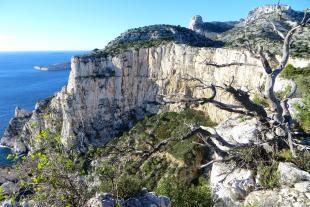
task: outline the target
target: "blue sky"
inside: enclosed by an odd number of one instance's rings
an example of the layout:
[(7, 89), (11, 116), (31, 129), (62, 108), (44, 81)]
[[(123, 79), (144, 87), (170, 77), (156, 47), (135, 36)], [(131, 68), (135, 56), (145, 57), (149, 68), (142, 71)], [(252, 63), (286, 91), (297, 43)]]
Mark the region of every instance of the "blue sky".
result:
[[(211, 21), (237, 20), (246, 16), (249, 10), (261, 5), (277, 3), (278, 0), (0, 0), (0, 51), (66, 50), (89, 50), (95, 48), (103, 48), (107, 42), (111, 40), (121, 33), (130, 28), (161, 23), (187, 26), (191, 16), (198, 14), (202, 16), (204, 20)], [(281, 3), (290, 5), (294, 9), (301, 10), (310, 6), (310, 0), (281, 0)]]

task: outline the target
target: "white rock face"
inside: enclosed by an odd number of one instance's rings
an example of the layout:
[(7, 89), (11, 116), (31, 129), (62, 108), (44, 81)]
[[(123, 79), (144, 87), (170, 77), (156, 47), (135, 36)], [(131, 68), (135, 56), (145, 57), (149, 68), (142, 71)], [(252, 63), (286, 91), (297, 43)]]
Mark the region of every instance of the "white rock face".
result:
[[(73, 97), (71, 107), (67, 107), (63, 116), (64, 120), (62, 129), (62, 133), (64, 141), (77, 136), (82, 140), (83, 135), (79, 129), (83, 128), (92, 143), (101, 142), (115, 136), (117, 131), (127, 126), (133, 118), (141, 118), (146, 114), (156, 113), (162, 111), (157, 104), (160, 99), (159, 94), (176, 97), (193, 96), (208, 96), (211, 91), (194, 88), (197, 84), (181, 81), (186, 74), (203, 79), (207, 83), (219, 85), (230, 81), (234, 75), (235, 85), (244, 88), (250, 88), (254, 90), (264, 81), (259, 61), (250, 57), (248, 53), (242, 51), (210, 48), (199, 48), (171, 43), (163, 46), (133, 50), (129, 50), (123, 54), (112, 57), (97, 59), (72, 58), (72, 67), (66, 93)], [(213, 120), (219, 121), (231, 115), (212, 106), (208, 105), (201, 108), (209, 114)], [(220, 90), (217, 98), (222, 101), (231, 102), (232, 98)], [(167, 106), (164, 110), (180, 110), (185, 105), (175, 104)], [(246, 63), (246, 66), (234, 65), (219, 67), (213, 65), (236, 63)], [(213, 64), (208, 66), (205, 62)]]
[(216, 204), (215, 206), (237, 206), (242, 203), (238, 202), (245, 198), (253, 189), (255, 184), (252, 170), (241, 169), (241, 168), (234, 169), (234, 166), (231, 166), (224, 163), (214, 163), (212, 167), (210, 182)]
[(258, 122), (255, 118), (248, 120), (242, 120), (239, 115), (234, 118), (231, 118), (224, 122), (221, 122), (216, 128), (216, 129), (218, 133), (221, 137), (225, 137), (225, 141), (229, 143), (234, 145), (239, 144), (247, 144), (256, 141), (258, 132), (257, 127)]
[[(222, 85), (234, 79), (234, 86), (255, 91), (264, 83), (265, 79), (260, 61), (251, 57), (247, 51), (218, 48), (199, 48), (180, 44), (170, 43), (156, 47), (127, 50), (123, 53), (113, 57), (99, 58), (84, 58), (74, 57), (71, 61), (71, 70), (68, 85), (53, 97), (49, 98), (38, 103), (30, 118), (23, 122), (16, 133), (8, 133), (5, 139), (9, 144), (11, 140), (19, 140), (25, 145), (38, 134), (40, 130), (48, 129), (54, 132), (61, 130), (62, 141), (66, 146), (77, 145), (86, 145), (90, 143), (96, 145), (101, 145), (116, 136), (126, 128), (131, 126), (135, 120), (140, 119), (147, 115), (169, 110), (178, 111), (186, 106), (182, 104), (171, 104), (160, 108), (159, 103), (162, 99), (162, 95), (177, 99), (187, 97), (206, 97), (210, 95), (210, 90), (194, 87), (198, 84), (181, 79), (188, 75), (199, 78), (209, 84)], [(231, 114), (208, 104), (197, 109), (205, 111), (216, 122), (226, 120)], [(219, 89), (216, 99), (228, 103), (233, 103), (233, 98)], [(240, 141), (241, 137), (233, 137)]]
[(285, 5), (279, 5), (281, 6), (275, 5), (265, 5), (267, 6), (263, 6), (255, 8), (254, 10), (250, 11), (246, 20), (247, 23), (251, 22), (262, 16), (266, 14), (275, 13), (280, 13), (282, 11), (291, 11), (291, 8), (289, 6)]
[[(292, 64), (294, 67), (301, 68), (308, 67), (306, 66), (310, 65), (310, 59), (302, 58), (298, 58), (290, 57), (288, 61), (288, 64)], [(276, 56), (277, 60), (279, 61), (281, 60), (281, 56), (277, 55)]]
[(300, 192), (294, 188), (282, 188), (284, 189), (276, 190), (278, 189), (272, 190), (266, 190), (254, 191), (249, 194), (246, 198), (244, 202), (245, 205), (249, 205), (249, 206), (253, 205), (257, 207), (285, 207), (289, 206), (300, 207), (308, 207), (310, 204), (309, 196), (305, 193)]
[(294, 188), (300, 192), (307, 193), (307, 192), (310, 193), (310, 181), (305, 181), (303, 182), (295, 183)]
[(280, 162), (278, 168), (278, 170), (280, 174), (280, 182), (283, 184), (288, 185), (292, 185), (295, 183), (303, 181), (310, 181), (310, 174), (307, 172), (299, 169), (298, 167), (291, 163)]
[(193, 16), (190, 21), (188, 27), (189, 29), (194, 30), (202, 24), (203, 24), (203, 20), (201, 16), (199, 15), (195, 15), (197, 16)]
[[(281, 187), (270, 190), (256, 190), (259, 185), (259, 175), (254, 176), (254, 171), (238, 167), (233, 164), (214, 162), (211, 170), (210, 183), (215, 203), (215, 206), (221, 207), (228, 206), (252, 206), (262, 207), (269, 206), (273, 207), (280, 206), (297, 206), (302, 207), (309, 206), (310, 191), (310, 174), (300, 169), (292, 163), (288, 163), (280, 162), (277, 170), (279, 171)], [(221, 123), (215, 128), (218, 134), (228, 143), (234, 145), (250, 143), (256, 141), (257, 137), (257, 127), (258, 121), (255, 119), (249, 119), (247, 120), (239, 116), (235, 116)], [(229, 148), (222, 147), (215, 142), (221, 150), (226, 150)]]

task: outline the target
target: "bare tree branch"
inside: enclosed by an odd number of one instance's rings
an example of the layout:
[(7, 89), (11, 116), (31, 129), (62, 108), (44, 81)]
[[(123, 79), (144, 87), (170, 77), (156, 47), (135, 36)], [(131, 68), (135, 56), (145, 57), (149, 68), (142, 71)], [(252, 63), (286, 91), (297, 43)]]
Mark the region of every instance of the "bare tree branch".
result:
[(285, 35), (279, 30), (277, 28), (273, 22), (271, 20), (270, 23), (273, 27), (273, 31), (274, 31), (284, 40), (285, 39)]

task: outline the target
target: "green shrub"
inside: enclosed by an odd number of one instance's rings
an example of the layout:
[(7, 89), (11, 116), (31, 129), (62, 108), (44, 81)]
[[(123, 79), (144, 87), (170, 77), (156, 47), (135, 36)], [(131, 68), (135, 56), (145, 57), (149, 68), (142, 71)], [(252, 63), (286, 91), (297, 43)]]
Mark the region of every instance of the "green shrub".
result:
[(306, 66), (308, 67), (300, 68), (296, 68), (292, 65), (291, 64), (287, 64), (286, 66), (280, 74), (280, 78), (281, 77), (289, 79), (295, 79), (299, 76), (310, 76), (310, 65)]
[(269, 105), (266, 99), (262, 97), (257, 94), (255, 94), (252, 101), (257, 104), (260, 105), (265, 106), (263, 107), (268, 107)]
[(291, 149), (282, 149), (282, 150), (278, 152), (278, 155), (277, 153), (278, 158), (284, 160), (286, 162), (291, 162), (293, 157), (292, 158), (292, 154), (290, 150)]
[(298, 95), (302, 97), (305, 97), (310, 94), (310, 76), (300, 76), (296, 78), (297, 90)]
[(298, 94), (302, 97), (306, 96), (310, 91), (310, 65), (306, 66), (308, 67), (300, 68), (296, 68), (290, 64), (289, 63), (281, 73), (280, 76), (284, 78), (291, 79), (295, 80), (297, 84), (297, 90)]
[(297, 118), (299, 121), (302, 129), (309, 132), (310, 130), (310, 94), (303, 99), (303, 106), (299, 105), (296, 105), (295, 108), (297, 109), (298, 113)]
[(134, 175), (123, 175), (117, 179), (117, 193), (119, 197), (125, 198), (134, 197), (138, 195), (143, 187), (141, 180), (141, 179), (136, 178)]
[(291, 64), (287, 64), (285, 68), (283, 70), (280, 75), (280, 77), (287, 78), (291, 78), (295, 76), (296, 68)]
[(293, 157), (292, 162), (295, 164), (300, 168), (310, 173), (310, 152), (306, 150), (304, 151), (298, 151), (296, 152), (297, 154), (296, 158), (294, 158)]
[(291, 85), (290, 85), (286, 86), (286, 87), (283, 91), (279, 91), (274, 94), (276, 95), (278, 99), (283, 100), (290, 92), (292, 88)]
[(135, 49), (146, 48), (155, 47), (160, 45), (165, 44), (172, 41), (172, 39), (167, 38), (164, 38), (160, 39), (153, 39), (142, 41), (137, 41), (126, 43), (121, 43), (105, 49), (104, 50), (94, 49), (91, 54), (86, 55), (83, 57), (95, 57), (99, 58), (101, 57), (105, 57), (109, 55), (114, 56), (120, 54), (129, 49)]
[(248, 168), (253, 169), (251, 168), (256, 168), (259, 163), (262, 162), (268, 161), (272, 158), (270, 154), (268, 154), (264, 148), (260, 146), (252, 146), (248, 147), (244, 147), (231, 150), (231, 154), (235, 156), (236, 157), (235, 162), (237, 162), (238, 166), (241, 167)]
[(197, 185), (191, 185), (186, 183), (178, 182), (179, 178), (177, 177), (172, 177), (170, 178), (165, 178), (160, 181), (159, 185), (155, 191), (159, 194), (168, 196), (171, 200), (172, 206), (183, 207), (209, 207), (213, 206), (211, 192), (206, 179), (201, 176)]
[(278, 163), (276, 162), (274, 162), (270, 165), (266, 165), (266, 164), (262, 162), (258, 165), (257, 169), (257, 173), (260, 175), (259, 184), (263, 187), (269, 189), (271, 189), (279, 186), (279, 182), (280, 176), (278, 170), (277, 172)]

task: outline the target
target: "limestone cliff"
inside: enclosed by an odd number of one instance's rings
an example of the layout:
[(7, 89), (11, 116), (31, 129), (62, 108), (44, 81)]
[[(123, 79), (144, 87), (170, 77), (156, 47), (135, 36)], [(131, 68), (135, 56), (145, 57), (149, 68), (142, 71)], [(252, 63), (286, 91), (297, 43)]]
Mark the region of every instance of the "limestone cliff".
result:
[[(258, 60), (251, 58), (246, 52), (226, 49), (201, 48), (170, 43), (159, 47), (143, 48), (136, 50), (129, 50), (113, 57), (93, 58), (73, 57), (71, 61), (71, 71), (67, 87), (52, 97), (37, 104), (36, 108), (32, 113), (30, 120), (24, 124), (18, 138), (7, 133), (2, 142), (10, 146), (10, 140), (27, 143), (35, 137), (40, 130), (47, 128), (55, 132), (60, 129), (63, 143), (77, 145), (91, 143), (97, 145), (106, 142), (128, 127), (136, 120), (148, 114), (154, 114), (161, 110), (158, 104), (161, 95), (172, 95), (179, 94), (189, 96), (193, 94), (207, 95), (208, 91), (194, 89), (190, 84), (185, 82), (181, 79), (186, 74), (201, 78), (207, 82), (219, 85), (231, 80), (234, 75), (235, 84), (241, 87), (247, 87), (254, 90), (262, 83), (263, 78)], [(210, 106), (203, 109), (215, 120), (220, 121), (229, 115)], [(219, 93), (217, 97), (221, 100), (231, 100), (226, 94)], [(177, 106), (166, 106), (167, 109), (177, 109)], [(245, 64), (240, 66), (239, 62)]]
[[(29, 120), (23, 123), (13, 134), (7, 132), (1, 142), (11, 147), (20, 146), (22, 142), (29, 149), (30, 140), (35, 145), (35, 138), (40, 130), (48, 129), (52, 132), (61, 132), (62, 142), (67, 145), (75, 145), (80, 147), (87, 144), (101, 145), (132, 125), (134, 121), (142, 118), (146, 115), (154, 114), (166, 110), (179, 110), (185, 106), (181, 104), (176, 104), (160, 107), (162, 95), (169, 96), (189, 97), (193, 95), (207, 96), (209, 91), (196, 88), (182, 79), (186, 74), (203, 79), (207, 83), (212, 83), (218, 85), (231, 81), (233, 77), (236, 86), (255, 90), (263, 83), (264, 79), (259, 61), (253, 58), (246, 51), (216, 48), (194, 47), (182, 44), (168, 43), (154, 47), (135, 49), (128, 49), (119, 55), (97, 58), (89, 57), (73, 57), (71, 61), (71, 70), (68, 85), (52, 97), (38, 103)], [(226, 119), (230, 114), (207, 104), (202, 110), (208, 113), (214, 121), (220, 121)], [(219, 90), (217, 99), (230, 103), (233, 99)]]

